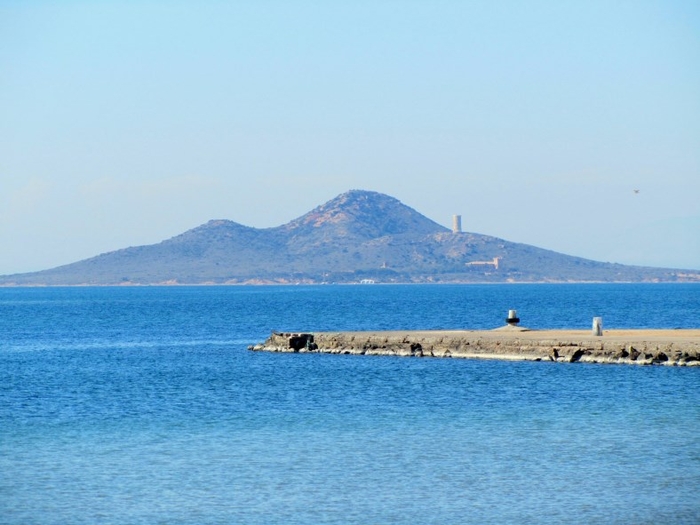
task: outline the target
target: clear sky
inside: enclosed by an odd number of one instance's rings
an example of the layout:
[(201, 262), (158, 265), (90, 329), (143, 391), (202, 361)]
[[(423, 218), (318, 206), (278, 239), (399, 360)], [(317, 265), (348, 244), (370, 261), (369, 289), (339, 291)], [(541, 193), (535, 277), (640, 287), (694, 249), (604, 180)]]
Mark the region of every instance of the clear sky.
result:
[(352, 188), (387, 193), (449, 228), (452, 214), (462, 214), (463, 229), (602, 261), (700, 269), (700, 1), (618, 1), (280, 1), (0, 1), (0, 274), (46, 269), (124, 247), (158, 242), (213, 219), (229, 219), (252, 227), (277, 227)]

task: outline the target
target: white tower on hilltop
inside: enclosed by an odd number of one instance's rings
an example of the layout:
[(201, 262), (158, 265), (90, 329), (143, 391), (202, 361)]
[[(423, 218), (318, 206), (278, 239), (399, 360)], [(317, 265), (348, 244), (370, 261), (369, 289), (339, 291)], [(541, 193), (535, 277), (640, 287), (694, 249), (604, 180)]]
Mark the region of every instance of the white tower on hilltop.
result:
[(461, 215), (453, 215), (453, 224), (452, 229), (453, 233), (461, 233), (462, 229), (461, 228)]

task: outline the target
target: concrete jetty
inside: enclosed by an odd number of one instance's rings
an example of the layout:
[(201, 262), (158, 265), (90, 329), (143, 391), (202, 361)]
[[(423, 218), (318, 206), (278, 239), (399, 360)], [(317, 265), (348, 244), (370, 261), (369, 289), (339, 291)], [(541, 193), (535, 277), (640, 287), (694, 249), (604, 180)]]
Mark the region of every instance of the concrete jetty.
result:
[(517, 326), (506, 326), (495, 330), (393, 331), (273, 333), (265, 342), (248, 347), (254, 351), (287, 352), (305, 352), (413, 357), (440, 357), (515, 360), (598, 363), (681, 366), (700, 366), (700, 330), (606, 330), (602, 336), (593, 335), (590, 331), (564, 330), (531, 330)]

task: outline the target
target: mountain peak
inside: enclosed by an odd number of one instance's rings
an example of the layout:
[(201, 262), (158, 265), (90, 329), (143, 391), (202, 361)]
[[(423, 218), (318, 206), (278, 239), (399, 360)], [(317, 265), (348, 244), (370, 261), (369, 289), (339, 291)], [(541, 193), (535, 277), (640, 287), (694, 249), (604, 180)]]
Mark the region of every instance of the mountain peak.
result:
[(369, 239), (392, 235), (409, 234), (429, 234), (447, 231), (443, 227), (392, 197), (378, 192), (354, 189), (340, 195), (286, 225), (284, 229), (293, 230), (302, 235), (322, 231), (346, 237)]
[(633, 267), (587, 260), (475, 233), (455, 234), (390, 196), (370, 191), (352, 190), (338, 196), (288, 224), (274, 228), (258, 229), (226, 220), (214, 220), (158, 244), (126, 248), (41, 272), (0, 277), (0, 285), (148, 284), (177, 282), (186, 284), (269, 282), (273, 283), (306, 282), (355, 282), (368, 279), (384, 282), (452, 282), (567, 281), (700, 281), (700, 271)]

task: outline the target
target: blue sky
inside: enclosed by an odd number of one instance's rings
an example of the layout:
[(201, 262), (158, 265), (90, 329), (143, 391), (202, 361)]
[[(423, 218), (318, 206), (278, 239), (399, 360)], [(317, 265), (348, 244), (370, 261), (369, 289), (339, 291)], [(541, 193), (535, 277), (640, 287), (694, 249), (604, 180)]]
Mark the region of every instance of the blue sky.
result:
[(229, 2), (0, 1), (0, 274), (45, 269), (124, 247), (158, 242), (212, 219), (228, 219), (258, 228), (284, 224), (350, 188), (386, 192), (441, 224), (450, 226), (452, 214), (462, 214), (463, 229), (602, 261), (700, 269), (700, 3), (673, 1), (634, 2), (280, 1)]

